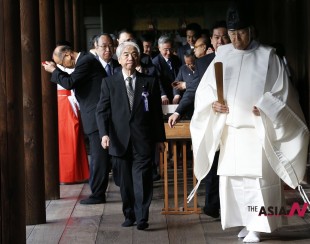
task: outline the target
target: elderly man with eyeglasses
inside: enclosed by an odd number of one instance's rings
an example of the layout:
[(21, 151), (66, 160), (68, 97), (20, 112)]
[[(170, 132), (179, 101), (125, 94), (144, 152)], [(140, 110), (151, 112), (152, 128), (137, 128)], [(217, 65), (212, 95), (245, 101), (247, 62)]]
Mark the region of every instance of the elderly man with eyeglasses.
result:
[(105, 69), (107, 76), (111, 76), (112, 75), (117, 71), (120, 66), (120, 65), (117, 60), (116, 60), (112, 58), (114, 53), (114, 45), (112, 37), (108, 34), (104, 33), (96, 37), (95, 42), (95, 51), (98, 56), (98, 59), (102, 65)]
[[(195, 108), (190, 127), (192, 138), (195, 162), (194, 171), (198, 181), (198, 185), (211, 168), (214, 155), (220, 146), (220, 153), (217, 173), (220, 177), (220, 189), (221, 221), (223, 229), (239, 226), (243, 227), (237, 236), (245, 242), (260, 242), (260, 232), (269, 233), (281, 226), (281, 217), (267, 214), (258, 214), (261, 208), (271, 209), (285, 207), (281, 201), (283, 195), (281, 184), (281, 179), (288, 185), (293, 188), (299, 187), (304, 175), (306, 166), (309, 136), (309, 132), (295, 92), (290, 83), (289, 78), (282, 63), (273, 48), (261, 44), (254, 40), (254, 34), (250, 18), (250, 9), (236, 5), (227, 10), (227, 23), (228, 33), (232, 43), (219, 47), (215, 58), (205, 73), (197, 90), (195, 98)], [(223, 68), (223, 94), (218, 91), (220, 82), (216, 79), (214, 66), (215, 62), (221, 62)], [(224, 102), (218, 100), (223, 95)]]
[(125, 219), (121, 227), (131, 227), (136, 223), (138, 230), (144, 230), (148, 228), (149, 210), (152, 198), (153, 190), (152, 167), (154, 149), (156, 145), (160, 151), (164, 150), (165, 135), (161, 104), (159, 84), (156, 77), (149, 76), (135, 70), (141, 53), (137, 44), (131, 41), (125, 41), (118, 46), (116, 52), (118, 60), (122, 67), (121, 71), (110, 77), (108, 77), (103, 80), (100, 99), (97, 106), (96, 118), (100, 133), (101, 144), (104, 149), (109, 148), (109, 153), (113, 159), (113, 166), (117, 169), (119, 176), (120, 191), (123, 205), (122, 208)]

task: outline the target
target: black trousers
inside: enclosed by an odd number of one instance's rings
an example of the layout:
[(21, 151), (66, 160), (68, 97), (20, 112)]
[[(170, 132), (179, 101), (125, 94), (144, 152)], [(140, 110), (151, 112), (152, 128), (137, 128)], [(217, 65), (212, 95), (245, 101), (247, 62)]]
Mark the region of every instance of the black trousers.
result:
[(207, 211), (214, 212), (218, 212), (220, 208), (219, 188), (219, 177), (217, 174), (218, 163), (219, 155), (219, 151), (217, 151), (214, 157), (213, 165), (212, 166), (210, 171), (205, 178), (206, 189), (205, 202), (205, 208)]
[(101, 140), (98, 131), (94, 132), (95, 133), (88, 134), (91, 158), (90, 163), (90, 176), (89, 183), (92, 193), (89, 198), (105, 199), (105, 195), (108, 184), (109, 178), (109, 173), (111, 168), (110, 157), (107, 150), (102, 148), (101, 144)]
[(153, 194), (152, 164), (152, 155), (140, 155), (131, 145), (125, 155), (120, 157), (113, 156), (113, 165), (114, 171), (117, 171), (118, 177), (118, 182), (120, 186), (120, 191), (123, 204), (122, 208), (124, 216), (132, 220), (136, 220), (137, 224), (149, 221), (148, 220), (149, 214), (149, 209), (151, 202)]

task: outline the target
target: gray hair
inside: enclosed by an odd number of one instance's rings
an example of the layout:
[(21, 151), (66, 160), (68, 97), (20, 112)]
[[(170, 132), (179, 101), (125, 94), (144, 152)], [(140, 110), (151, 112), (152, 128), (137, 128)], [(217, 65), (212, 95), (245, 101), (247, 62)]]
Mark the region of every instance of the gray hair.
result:
[(170, 36), (166, 35), (163, 35), (159, 37), (158, 42), (158, 46), (163, 45), (161, 44), (170, 43), (172, 46), (173, 42), (173, 41)]
[(119, 44), (116, 50), (117, 59), (118, 58), (120, 58), (121, 54), (122, 54), (125, 47), (130, 46), (134, 47), (138, 52), (138, 53), (140, 57), (140, 49), (139, 47), (135, 42), (131, 41), (124, 41), (126, 42), (121, 42), (123, 43)]

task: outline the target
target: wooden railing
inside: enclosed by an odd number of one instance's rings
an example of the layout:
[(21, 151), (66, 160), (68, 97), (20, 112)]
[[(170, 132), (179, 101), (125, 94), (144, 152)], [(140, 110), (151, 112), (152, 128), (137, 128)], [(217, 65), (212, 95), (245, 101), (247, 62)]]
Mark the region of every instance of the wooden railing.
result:
[[(189, 128), (189, 121), (180, 121), (174, 128), (170, 128), (166, 122), (165, 125), (165, 129), (167, 141), (164, 153), (161, 153), (160, 158), (160, 173), (164, 180), (164, 207), (161, 214), (185, 214), (200, 213), (202, 209), (198, 208), (197, 195), (194, 196), (192, 206), (189, 206), (187, 202), (187, 197), (190, 191), (195, 187), (196, 183), (196, 179), (193, 172), (192, 187), (188, 190), (188, 168), (189, 166), (187, 157), (186, 157), (188, 148), (187, 146), (191, 140)], [(169, 181), (168, 168), (168, 155), (172, 154), (173, 162), (172, 169), (173, 167), (173, 207), (169, 207), (169, 189), (168, 185)], [(182, 151), (182, 169), (183, 173), (181, 179), (179, 179), (178, 172), (178, 159), (177, 155)], [(183, 190), (182, 194), (183, 200), (182, 206), (179, 202), (179, 189), (178, 180), (182, 180), (183, 186)], [(169, 152), (170, 149), (172, 152)], [(194, 161), (191, 162), (194, 164)]]

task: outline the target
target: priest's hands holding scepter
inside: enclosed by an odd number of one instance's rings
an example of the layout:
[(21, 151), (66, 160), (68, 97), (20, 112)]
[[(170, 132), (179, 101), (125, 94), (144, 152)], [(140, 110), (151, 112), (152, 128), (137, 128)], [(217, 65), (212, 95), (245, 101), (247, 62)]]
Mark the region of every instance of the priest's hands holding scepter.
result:
[[(221, 104), (220, 102), (216, 101), (212, 103), (212, 108), (215, 113), (229, 113), (229, 107), (225, 104)], [(253, 110), (252, 111), (255, 116), (260, 116), (260, 112), (258, 108), (255, 106), (253, 106)]]
[(225, 104), (220, 103), (219, 101), (216, 101), (212, 103), (212, 108), (215, 113), (229, 113), (229, 109), (227, 105)]

